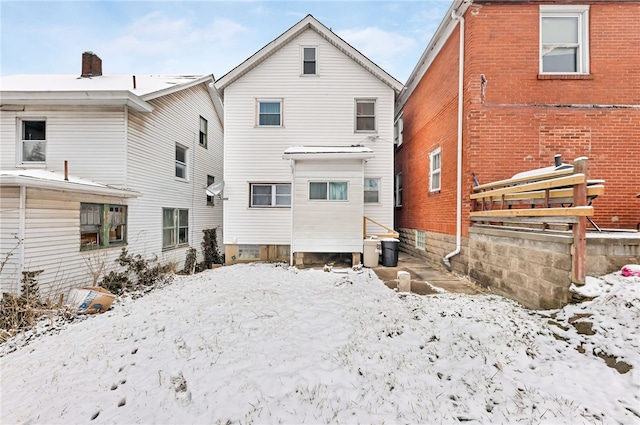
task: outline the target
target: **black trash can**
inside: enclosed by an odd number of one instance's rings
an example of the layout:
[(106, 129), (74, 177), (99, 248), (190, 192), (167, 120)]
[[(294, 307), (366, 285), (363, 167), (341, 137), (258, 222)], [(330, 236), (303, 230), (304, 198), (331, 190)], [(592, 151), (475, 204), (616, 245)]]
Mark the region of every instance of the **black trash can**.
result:
[(382, 258), (381, 262), (383, 266), (390, 267), (396, 267), (398, 262), (398, 253), (399, 239), (388, 238), (390, 239), (381, 239), (382, 254)]

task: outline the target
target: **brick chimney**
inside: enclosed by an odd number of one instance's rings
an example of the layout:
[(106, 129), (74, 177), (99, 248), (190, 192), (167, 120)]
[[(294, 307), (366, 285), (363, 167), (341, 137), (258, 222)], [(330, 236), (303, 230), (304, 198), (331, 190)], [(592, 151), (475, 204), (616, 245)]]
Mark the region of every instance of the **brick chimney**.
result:
[(82, 53), (82, 70), (81, 77), (87, 77), (102, 76), (102, 62), (100, 58), (94, 53), (90, 51)]

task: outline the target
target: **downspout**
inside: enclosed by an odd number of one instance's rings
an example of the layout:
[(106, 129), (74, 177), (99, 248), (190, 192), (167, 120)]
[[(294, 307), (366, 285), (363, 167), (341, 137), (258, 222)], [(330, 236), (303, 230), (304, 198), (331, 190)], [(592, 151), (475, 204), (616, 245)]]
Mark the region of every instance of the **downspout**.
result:
[(460, 26), (459, 65), (458, 110), (457, 143), (457, 194), (456, 199), (457, 203), (456, 208), (456, 249), (448, 254), (443, 258), (443, 264), (451, 271), (451, 264), (450, 259), (454, 256), (459, 254), (461, 250), (461, 226), (462, 204), (462, 152), (463, 122), (463, 112), (464, 100), (463, 96), (464, 84), (464, 19), (462, 15), (457, 15), (453, 10), (452, 18), (458, 21)]
[(291, 214), (290, 223), (291, 221), (290, 230), (290, 266), (294, 266), (294, 260), (293, 256), (294, 252), (293, 238), (294, 230), (294, 218), (295, 198), (294, 193), (295, 195), (295, 160), (290, 160), (291, 173), (292, 177), (291, 184)]

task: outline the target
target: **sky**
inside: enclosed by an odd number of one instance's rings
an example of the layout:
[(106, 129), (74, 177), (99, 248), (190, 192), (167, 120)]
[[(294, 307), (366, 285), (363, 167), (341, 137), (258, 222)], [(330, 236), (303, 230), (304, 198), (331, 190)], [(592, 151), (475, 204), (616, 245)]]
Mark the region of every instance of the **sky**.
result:
[(64, 322), (48, 316), (34, 329), (0, 344), (0, 385), (4, 390), (0, 399), (0, 422), (35, 424), (224, 424), (228, 423), (287, 424), (403, 424), (640, 424), (640, 278), (618, 272), (598, 278), (588, 277), (586, 286), (573, 289), (590, 298), (559, 310), (531, 311), (501, 296), (442, 293), (426, 296), (391, 291), (370, 269), (301, 270), (277, 264), (248, 264), (221, 267), (190, 276), (177, 276), (171, 284), (159, 287), (139, 298), (121, 296), (108, 312)]
[(20, 74), (80, 74), (82, 51), (93, 51), (102, 59), (104, 74), (148, 73), (153, 74), (212, 74), (218, 79), (309, 14), (313, 16), (401, 82), (405, 82), (450, 6), (452, 0), (397, 1), (158, 1), (31, 1), (0, 0), (0, 76)]

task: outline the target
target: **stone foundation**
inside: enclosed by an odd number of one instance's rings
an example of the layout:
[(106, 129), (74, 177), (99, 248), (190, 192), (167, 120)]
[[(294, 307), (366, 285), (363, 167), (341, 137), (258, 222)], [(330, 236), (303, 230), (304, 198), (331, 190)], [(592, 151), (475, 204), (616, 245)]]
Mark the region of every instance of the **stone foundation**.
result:
[[(432, 232), (425, 232), (425, 249), (417, 248), (416, 243), (415, 229), (401, 228), (397, 231), (400, 233), (400, 242), (399, 247), (400, 251), (407, 253), (415, 257), (423, 258), (429, 263), (438, 267), (444, 267), (443, 258), (449, 253), (455, 250), (456, 246), (456, 240), (455, 236)], [(468, 274), (468, 238), (462, 238), (461, 243), (461, 252), (450, 259), (452, 271), (462, 274)]]

